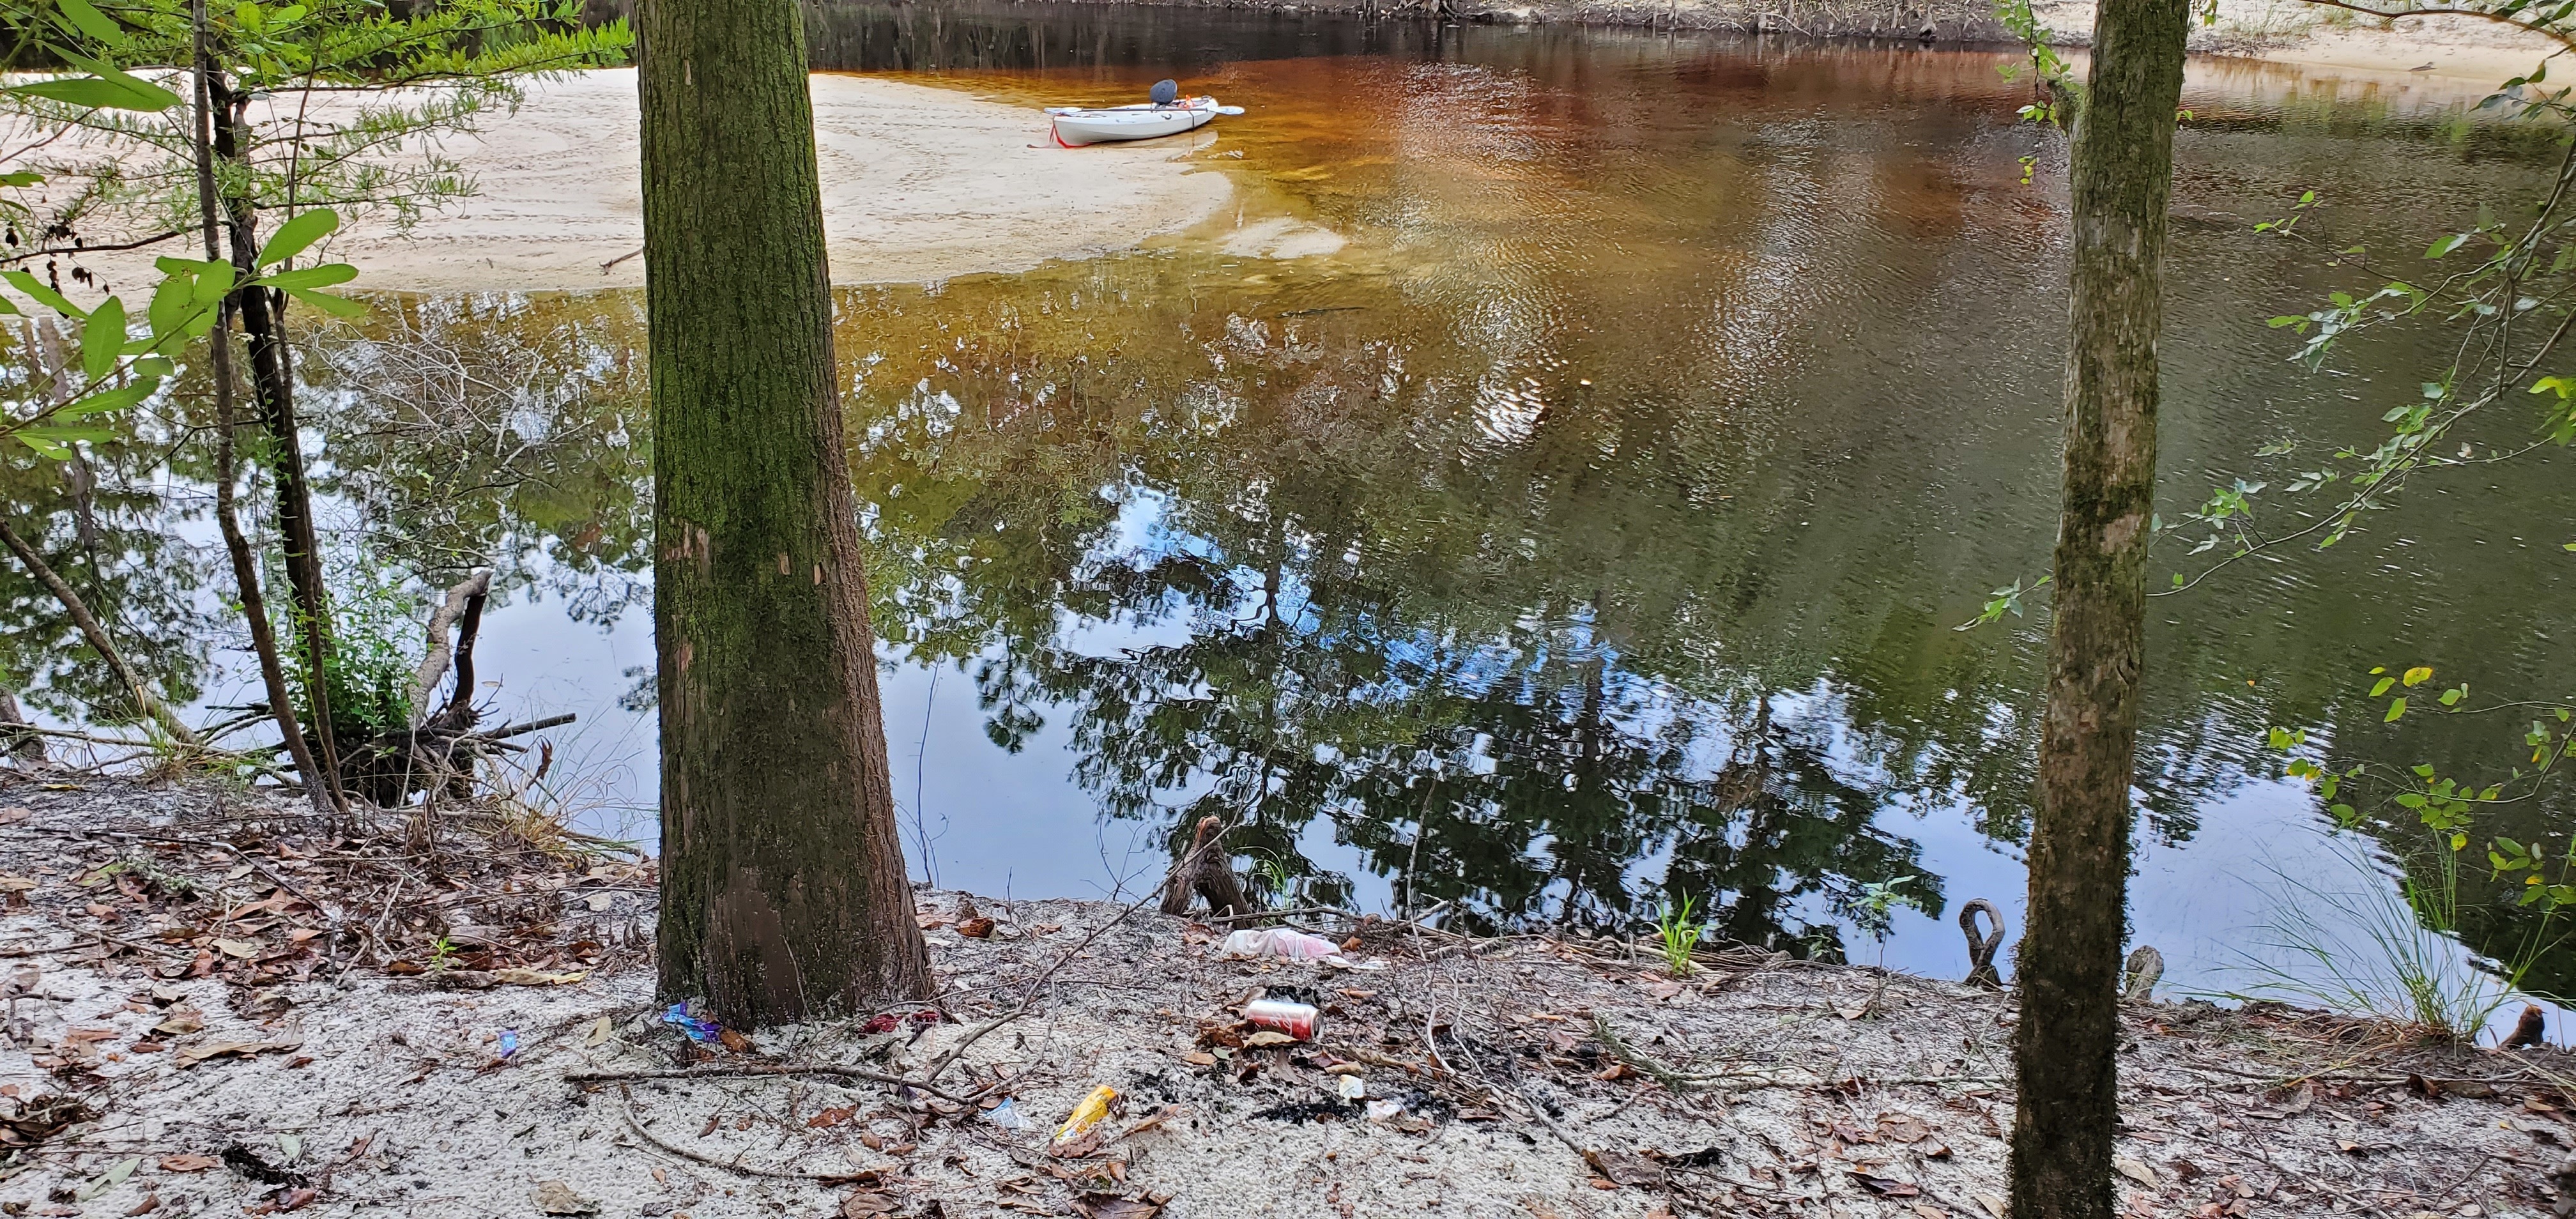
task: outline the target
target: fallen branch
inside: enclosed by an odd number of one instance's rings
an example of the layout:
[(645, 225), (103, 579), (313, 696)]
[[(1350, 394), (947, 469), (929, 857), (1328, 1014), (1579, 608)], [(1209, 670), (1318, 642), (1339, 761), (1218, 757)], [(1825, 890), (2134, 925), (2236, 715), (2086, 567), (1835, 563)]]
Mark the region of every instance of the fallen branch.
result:
[[(428, 709), (430, 697), (455, 660), (470, 666), (470, 640), (461, 652), (451, 645), (451, 631), (458, 619), (466, 614), (469, 604), (488, 595), (493, 572), (481, 570), (446, 591), (442, 604), (432, 614), (426, 627), (427, 652), (416, 671), (411, 691), (413, 724), (416, 728), (432, 714)], [(470, 669), (461, 669), (457, 694), (460, 699), (469, 696)]]
[(667, 1153), (713, 1168), (748, 1176), (776, 1179), (799, 1180), (837, 1185), (863, 1179), (860, 1173), (820, 1174), (791, 1170), (762, 1168), (721, 1160), (669, 1143), (645, 1129), (632, 1110), (631, 1097), (621, 1084), (621, 1112), (630, 1130), (655, 1147)]
[(968, 1104), (968, 1098), (949, 1093), (930, 1084), (894, 1074), (831, 1064), (799, 1063), (750, 1063), (682, 1068), (651, 1068), (627, 1070), (599, 1070), (568, 1072), (564, 1078), (571, 1083), (621, 1082), (639, 1080), (682, 1080), (708, 1078), (765, 1077), (821, 1075), (864, 1080), (883, 1084), (912, 1088), (953, 1103)]

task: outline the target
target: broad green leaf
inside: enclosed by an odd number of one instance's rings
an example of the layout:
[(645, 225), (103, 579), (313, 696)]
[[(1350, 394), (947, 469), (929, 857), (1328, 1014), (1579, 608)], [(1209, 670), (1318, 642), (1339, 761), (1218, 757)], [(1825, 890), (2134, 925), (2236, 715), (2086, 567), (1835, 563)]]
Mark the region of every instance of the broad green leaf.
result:
[(198, 305), (211, 304), (231, 292), (236, 279), (235, 268), (228, 262), (212, 261), (198, 264), (202, 269), (197, 276), (193, 302)]
[(2428, 248), (2424, 256), (2429, 259), (2438, 259), (2457, 249), (2468, 241), (2471, 235), (2466, 233), (2456, 233), (2436, 240)]
[(0, 174), (0, 185), (12, 187), (23, 187), (41, 184), (46, 180), (43, 174), (30, 171), (14, 171)]
[(126, 341), (124, 308), (118, 297), (110, 296), (95, 309), (82, 329), (80, 360), (84, 377), (91, 382), (102, 381), (114, 371)]
[(57, 461), (68, 460), (72, 454), (68, 447), (41, 436), (30, 434), (33, 429), (24, 429), (5, 434), (22, 442), (41, 456)]
[(341, 220), (336, 212), (327, 208), (315, 208), (298, 214), (284, 223), (261, 248), (256, 263), (264, 268), (290, 259), (337, 229)]
[(134, 372), (139, 376), (156, 379), (166, 378), (175, 375), (176, 367), (172, 360), (164, 356), (150, 355), (136, 360), (133, 365)]
[(2395, 678), (2389, 677), (2383, 677), (2372, 687), (2369, 697), (2376, 698), (2382, 696), (2395, 685)]
[(348, 298), (308, 289), (290, 288), (286, 290), (290, 296), (332, 316), (347, 318), (361, 317), (367, 314), (368, 306)]
[(181, 101), (175, 93), (125, 72), (109, 63), (65, 50), (59, 53), (72, 64), (88, 70), (117, 89), (129, 95), (131, 100), (117, 108), (156, 112), (176, 106)]
[(85, 0), (57, 0), (59, 8), (68, 22), (82, 32), (99, 41), (111, 45), (121, 45), (126, 37), (118, 25)]
[(151, 334), (157, 337), (172, 334), (183, 325), (193, 304), (194, 283), (191, 274), (168, 274), (156, 288), (147, 306), (146, 320)]
[(342, 262), (276, 273), (262, 277), (258, 282), (282, 290), (289, 290), (325, 287), (347, 282), (355, 278), (358, 273), (354, 266)]
[[(17, 315), (21, 312), (16, 305), (5, 297), (0, 297), (0, 315)], [(2576, 550), (2576, 545), (2571, 545), (2569, 549)]]
[(2407, 705), (2407, 698), (2399, 697), (2392, 700), (2383, 722), (2395, 722), (2404, 715)]
[(2403, 676), (2403, 684), (2408, 687), (2412, 687), (2430, 679), (2434, 671), (2428, 666), (2417, 666), (2407, 669)]
[(67, 317), (78, 319), (87, 317), (87, 313), (30, 273), (20, 269), (0, 273), (9, 284), (44, 305)]
[(157, 380), (145, 378), (135, 384), (86, 396), (66, 406), (54, 413), (53, 418), (66, 421), (123, 409), (137, 404), (152, 394), (158, 387)]

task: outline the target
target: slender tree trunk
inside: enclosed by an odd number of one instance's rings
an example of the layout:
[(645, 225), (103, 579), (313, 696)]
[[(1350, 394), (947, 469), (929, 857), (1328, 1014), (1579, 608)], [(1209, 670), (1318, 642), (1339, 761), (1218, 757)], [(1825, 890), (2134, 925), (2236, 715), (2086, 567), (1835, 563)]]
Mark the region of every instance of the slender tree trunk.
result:
[(640, 13), (643, 173), (655, 487), (655, 601), (662, 764), (661, 986), (666, 998), (704, 998), (713, 1019), (749, 1028), (851, 1012), (886, 998), (926, 996), (932, 986), (898, 841), (836, 374), (802, 20), (795, 0), (649, 0)]
[[(208, 342), (216, 419), (215, 490), (216, 512), (273, 717), (309, 800), (327, 820), (341, 812), (336, 772), (317, 765), (294, 711), (291, 691), (283, 669), (252, 548), (240, 526), (236, 502), (237, 464), (229, 305), (221, 308)], [(205, 0), (193, 0), (191, 12), (196, 44), (193, 136), (202, 238), (207, 261), (222, 260), (216, 182), (213, 169), (212, 86), (214, 78)]]
[[(250, 380), (258, 416), (268, 441), (265, 450), (274, 485), (275, 514), (281, 555), (296, 611), (292, 617), (311, 719), (311, 732), (322, 771), (336, 782), (340, 749), (327, 686), (332, 632), (325, 578), (321, 565), (293, 391), (293, 374), (283, 321), (284, 295), (268, 288), (237, 288), (227, 305), (239, 315), (250, 358)], [(241, 144), (240, 106), (245, 103), (201, 43), (200, 69), (211, 122), (210, 143), (213, 157), (237, 163), (248, 154)], [(221, 224), (236, 273), (245, 280), (257, 273), (257, 211), (249, 197), (229, 196), (222, 199)]]
[(2189, 0), (2101, 0), (2088, 87), (2074, 137), (2072, 168), (2073, 255), (2062, 512), (2056, 546), (2049, 684), (2039, 757), (2037, 818), (2029, 859), (2028, 929), (2018, 961), (2017, 1104), (2009, 1164), (2011, 1213), (2018, 1219), (2111, 1219), (2118, 1207), (2111, 1160), (2117, 1129), (2118, 1000), (2143, 631), (2144, 576), (2154, 488), (2162, 261)]
[(43, 559), (41, 555), (5, 521), (0, 521), (0, 542), (58, 600), (91, 647), (102, 657), (118, 680), (127, 689), (141, 716), (156, 723), (173, 739), (189, 746), (198, 743), (195, 736), (138, 676), (82, 600)]

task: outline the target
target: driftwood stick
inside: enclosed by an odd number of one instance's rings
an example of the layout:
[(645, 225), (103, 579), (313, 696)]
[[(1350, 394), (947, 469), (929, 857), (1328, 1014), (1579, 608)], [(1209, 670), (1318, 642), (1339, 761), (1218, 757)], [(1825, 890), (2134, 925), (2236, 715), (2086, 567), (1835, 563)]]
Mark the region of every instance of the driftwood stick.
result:
[(620, 1085), (621, 1111), (628, 1126), (636, 1134), (662, 1151), (709, 1167), (753, 1177), (809, 1181), (830, 1184), (846, 1183), (861, 1178), (859, 1173), (821, 1174), (790, 1170), (764, 1168), (722, 1160), (675, 1145), (649, 1132), (632, 1111), (631, 1097)]
[[(488, 593), (493, 573), (489, 569), (479, 571), (447, 590), (442, 604), (432, 613), (426, 628), (428, 650), (416, 671), (411, 691), (414, 726), (429, 717), (427, 708), (431, 695), (454, 661), (455, 653), (451, 648), (450, 634), (459, 617), (466, 613), (470, 599), (479, 599)], [(460, 690), (468, 684), (460, 681)]]
[(682, 1068), (655, 1068), (624, 1070), (594, 1070), (569, 1072), (563, 1077), (570, 1083), (618, 1082), (640, 1080), (683, 1080), (709, 1078), (831, 1076), (912, 1088), (955, 1103), (966, 1103), (966, 1099), (923, 1082), (888, 1073), (831, 1064), (807, 1063), (748, 1063)]
[(143, 714), (158, 723), (173, 739), (193, 747), (198, 739), (140, 679), (85, 604), (42, 558), (5, 520), (0, 520), (0, 539), (26, 569), (56, 597), (89, 644), (107, 662), (115, 676), (125, 686)]

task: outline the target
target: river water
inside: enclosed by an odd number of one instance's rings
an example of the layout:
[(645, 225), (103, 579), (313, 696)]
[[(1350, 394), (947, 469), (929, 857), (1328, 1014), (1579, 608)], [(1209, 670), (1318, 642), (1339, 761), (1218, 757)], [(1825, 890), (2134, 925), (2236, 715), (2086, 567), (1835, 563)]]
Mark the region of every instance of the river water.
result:
[[(1016, 6), (991, 12), (833, 6), (812, 21), (818, 68), (892, 71), (1012, 100), (1127, 100), (1163, 74), (1250, 110), (1197, 137), (1193, 161), (1239, 187), (1218, 224), (1145, 250), (1007, 275), (845, 292), (839, 328), (882, 650), (889, 749), (916, 877), (1010, 897), (1135, 892), (1199, 815), (1241, 815), (1257, 880), (1285, 901), (1626, 930), (1686, 897), (1723, 937), (1949, 975), (1965, 972), (1959, 905), (1989, 897), (2018, 931), (2044, 613), (1961, 632), (1993, 588), (2044, 572), (2054, 519), (2066, 236), (2063, 143), (2014, 119), (2029, 93), (1997, 51), (1360, 22), (1201, 10)], [(2348, 756), (2501, 777), (2521, 747), (2515, 724), (2455, 717), (2381, 724), (2369, 669), (2422, 664), (2502, 700), (2569, 693), (2570, 490), (2563, 453), (2425, 481), (2363, 535), (2325, 554), (2292, 548), (2152, 603), (2132, 923), (2184, 989), (2235, 991), (2318, 892), (2383, 906), (2426, 837), (2404, 821), (2344, 843), (2263, 737), (2296, 726)], [(327, 482), (346, 514), (397, 553), (499, 561), (509, 591), (481, 651), (510, 713), (580, 712), (557, 765), (594, 824), (650, 838), (653, 743), (640, 297), (479, 295), (389, 301), (366, 344), (306, 365), (334, 406)], [(2283, 532), (2317, 505), (2276, 488), (2342, 443), (2375, 443), (2379, 416), (2439, 369), (2438, 329), (2393, 333), (2310, 373), (2266, 320), (2374, 280), (2334, 252), (2359, 243), (2408, 268), (2430, 238), (2528, 204), (2550, 156), (2538, 134), (2470, 115), (2476, 84), (2196, 62), (2177, 149), (2160, 509), (2169, 522), (2233, 479), (2269, 481), (2259, 522)], [(388, 422), (436, 375), (487, 388), (485, 440), (455, 446)], [(2476, 868), (2467, 876), (2470, 945), (2499, 955), (2532, 929)], [(2562, 844), (2575, 814), (2564, 799), (2515, 807), (2493, 829)], [(2307, 245), (2255, 232), (2309, 189), (2322, 199)], [(2199, 569), (2185, 532), (2160, 548), (2155, 574)], [(2535, 980), (2576, 985), (2565, 953)], [(507, 484), (497, 508), (455, 490)], [(2478, 444), (2529, 434), (2517, 415)]]

